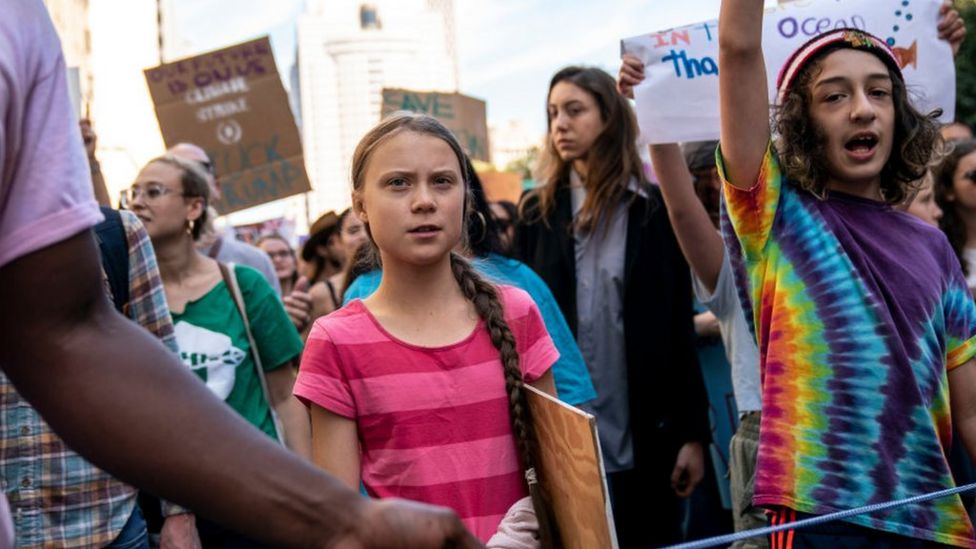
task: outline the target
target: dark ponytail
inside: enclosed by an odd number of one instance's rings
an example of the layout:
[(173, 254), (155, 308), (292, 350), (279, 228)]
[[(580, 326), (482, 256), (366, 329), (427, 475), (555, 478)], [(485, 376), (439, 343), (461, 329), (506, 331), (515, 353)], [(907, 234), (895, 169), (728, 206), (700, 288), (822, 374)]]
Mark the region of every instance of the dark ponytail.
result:
[(543, 549), (559, 547), (558, 531), (549, 512), (550, 506), (538, 480), (538, 442), (524, 390), (524, 385), (515, 338), (504, 317), (504, 309), (495, 286), (478, 275), (469, 262), (453, 251), (450, 256), (452, 272), (461, 289), (464, 296), (472, 302), (479, 317), (484, 321), (494, 347), (499, 351), (504, 374), (512, 427), (539, 527), (539, 539)]

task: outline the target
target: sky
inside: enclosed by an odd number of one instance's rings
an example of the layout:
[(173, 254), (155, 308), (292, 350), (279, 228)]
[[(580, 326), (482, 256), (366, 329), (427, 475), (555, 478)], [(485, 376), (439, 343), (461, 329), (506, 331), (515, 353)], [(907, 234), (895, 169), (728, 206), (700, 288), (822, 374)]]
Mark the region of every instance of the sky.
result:
[[(503, 124), (510, 120), (519, 120), (541, 133), (545, 130), (545, 98), (549, 78), (561, 67), (572, 64), (596, 65), (615, 75), (619, 58), (619, 39), (709, 19), (717, 17), (720, 0), (455, 0), (461, 93), (486, 100), (489, 124)], [(270, 34), (280, 73), (287, 75), (294, 61), (296, 22), (304, 7), (303, 0), (175, 0), (174, 16), (183, 32), (176, 38), (180, 52), (190, 55), (227, 46), (265, 34)]]

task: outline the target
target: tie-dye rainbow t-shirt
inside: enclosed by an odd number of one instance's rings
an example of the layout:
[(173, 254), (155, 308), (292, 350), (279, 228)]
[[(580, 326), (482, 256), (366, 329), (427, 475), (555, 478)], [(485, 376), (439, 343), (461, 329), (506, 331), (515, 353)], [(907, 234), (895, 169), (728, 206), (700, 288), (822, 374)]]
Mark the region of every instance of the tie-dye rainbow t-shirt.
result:
[[(757, 184), (748, 191), (724, 184), (723, 232), (760, 350), (763, 385), (763, 406), (754, 503), (761, 506), (783, 506), (807, 513), (822, 514), (936, 491), (954, 486), (945, 455), (950, 442), (948, 371), (976, 355), (976, 310), (957, 261), (944, 235), (937, 229), (883, 203), (837, 193), (822, 201), (785, 180), (771, 146), (766, 154)], [(973, 529), (958, 496), (848, 519), (852, 523), (901, 535), (965, 547), (976, 547)], [(725, 176), (720, 150), (716, 157), (723, 180)]]

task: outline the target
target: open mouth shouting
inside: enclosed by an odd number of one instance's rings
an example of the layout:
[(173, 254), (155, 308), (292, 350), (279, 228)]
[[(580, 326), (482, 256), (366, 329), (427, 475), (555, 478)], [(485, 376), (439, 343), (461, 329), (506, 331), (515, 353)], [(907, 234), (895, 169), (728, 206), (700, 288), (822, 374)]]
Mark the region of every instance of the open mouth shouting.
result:
[(859, 132), (845, 142), (844, 147), (849, 157), (856, 161), (862, 162), (872, 159), (877, 150), (879, 142), (879, 138), (877, 134), (872, 132)]

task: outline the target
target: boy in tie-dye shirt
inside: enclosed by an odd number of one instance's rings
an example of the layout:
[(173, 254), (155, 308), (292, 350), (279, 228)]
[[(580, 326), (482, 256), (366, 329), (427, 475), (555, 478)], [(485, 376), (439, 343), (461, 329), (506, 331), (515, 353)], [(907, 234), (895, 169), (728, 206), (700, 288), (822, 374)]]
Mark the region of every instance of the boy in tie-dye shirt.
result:
[[(976, 449), (976, 365), (976, 310), (952, 251), (941, 232), (892, 207), (911, 195), (932, 151), (939, 145), (934, 117), (917, 112), (908, 101), (898, 61), (885, 43), (866, 33), (844, 29), (823, 34), (799, 48), (780, 73), (776, 149), (770, 143), (761, 43), (762, 0), (725, 0), (720, 19), (720, 83), (722, 131), (718, 162), (725, 189), (724, 227), (727, 246), (737, 268), (740, 293), (759, 344), (763, 379), (763, 409), (754, 503), (771, 509), (774, 523), (928, 493), (954, 486), (945, 456), (950, 442), (950, 388), (953, 414), (968, 450)], [(890, 547), (975, 546), (973, 529), (958, 496), (853, 517), (844, 522), (773, 535), (772, 547)]]

